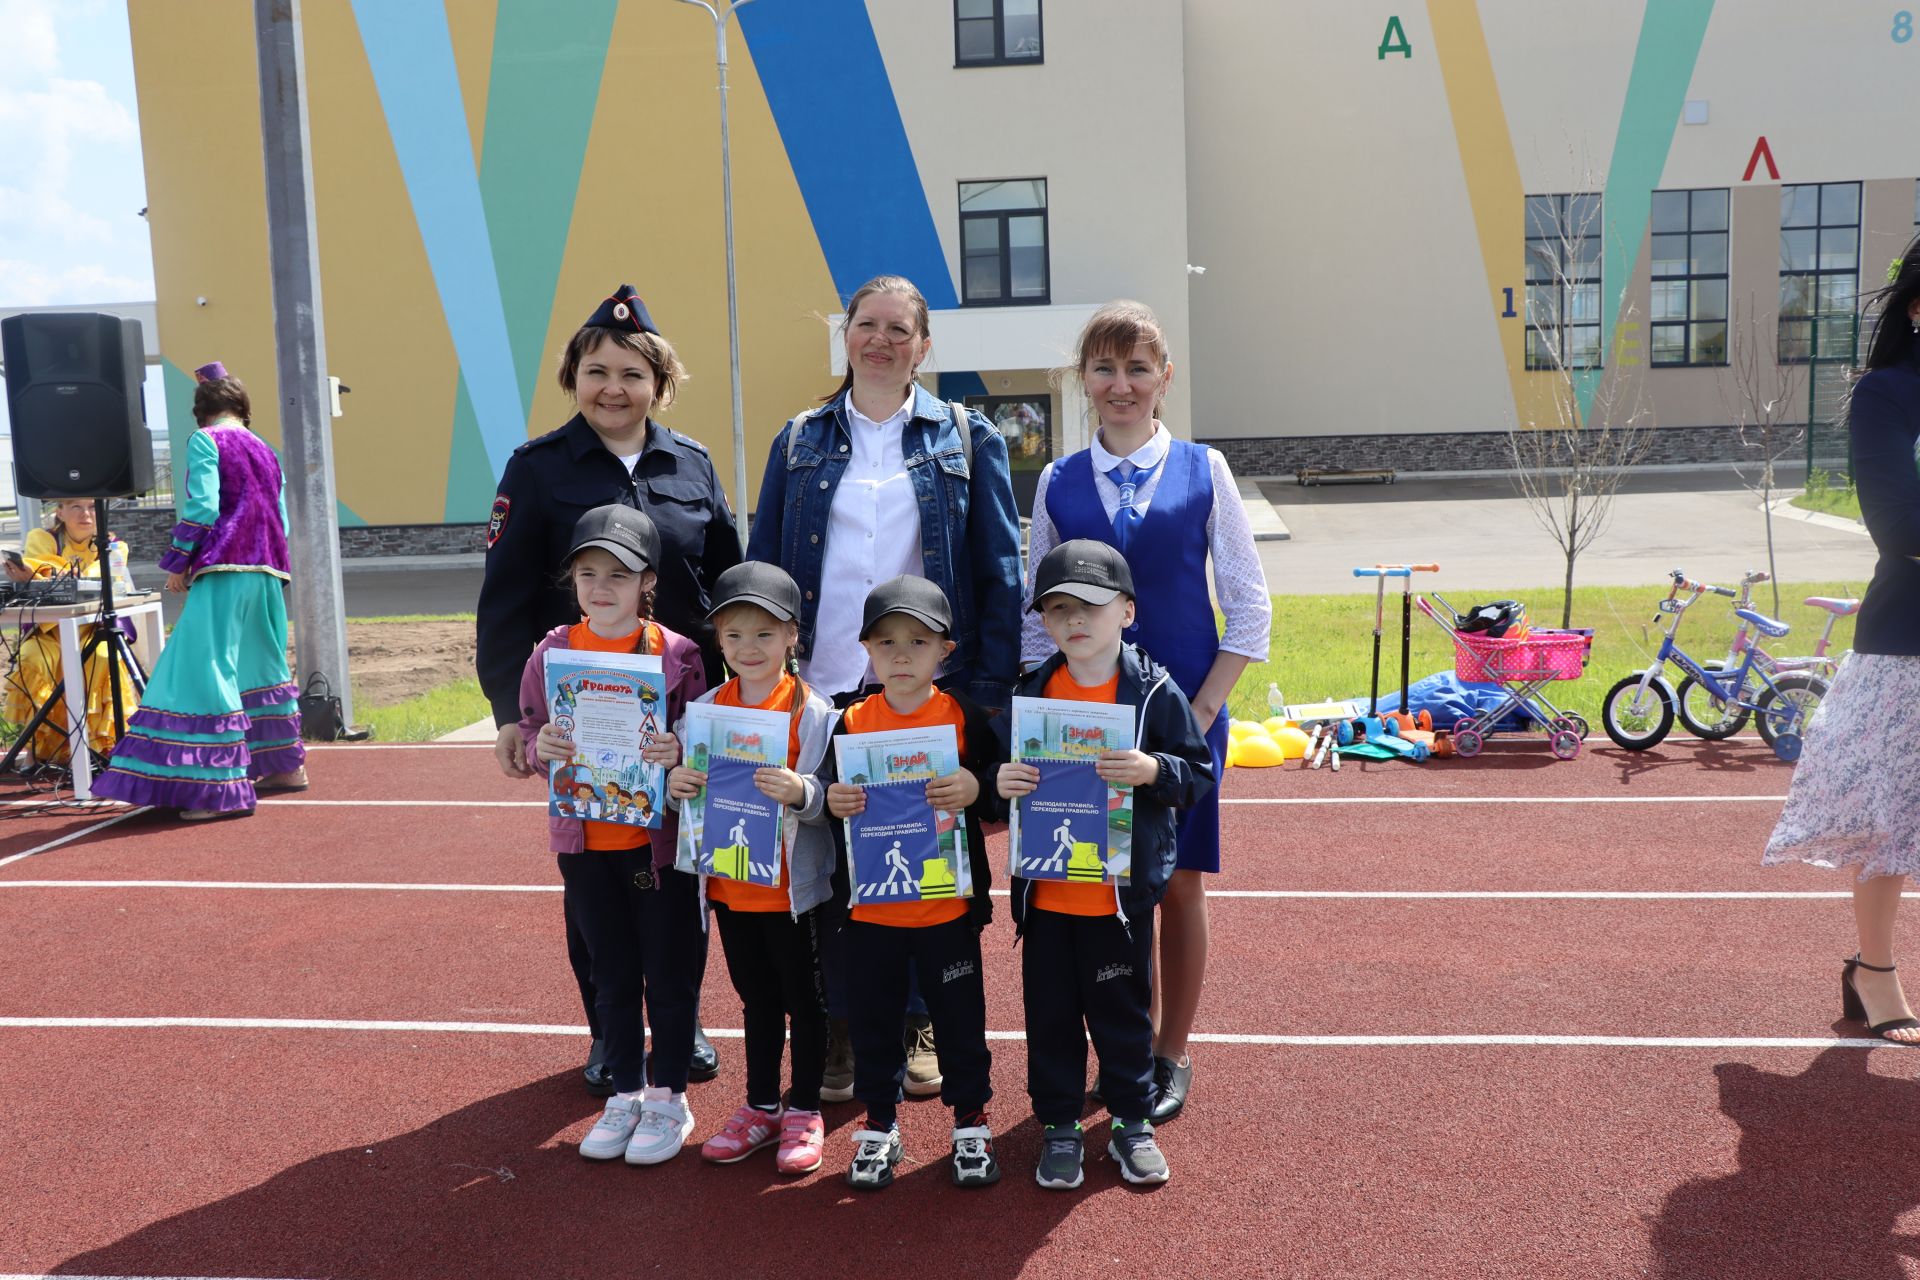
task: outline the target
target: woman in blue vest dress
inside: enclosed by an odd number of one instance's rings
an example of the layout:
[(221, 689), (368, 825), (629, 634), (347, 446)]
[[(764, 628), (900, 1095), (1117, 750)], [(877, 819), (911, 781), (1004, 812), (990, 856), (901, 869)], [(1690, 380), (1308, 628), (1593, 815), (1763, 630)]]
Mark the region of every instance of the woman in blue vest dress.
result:
[(1864, 522), (1881, 555), (1857, 613), (1853, 646), (1807, 728), (1805, 751), (1793, 773), (1789, 794), (1763, 857), (1767, 865), (1797, 862), (1849, 870), (1859, 951), (1842, 965), (1842, 1016), (1865, 1025), (1868, 1035), (1920, 1047), (1920, 1023), (1902, 988), (1894, 958), (1897, 913), (1908, 878), (1920, 874), (1920, 774), (1896, 744), (1911, 741), (1920, 724), (1920, 236), (1892, 265), (1862, 377), (1852, 386), (1848, 408), (1852, 469)]
[[(1081, 537), (1102, 540), (1122, 551), (1141, 590), (1137, 624), (1124, 634), (1168, 670), (1189, 699), (1211, 749), (1216, 776), (1222, 778), (1228, 734), (1227, 698), (1247, 664), (1267, 658), (1272, 611), (1266, 583), (1231, 469), (1218, 451), (1174, 437), (1155, 416), (1172, 382), (1173, 369), (1163, 331), (1152, 311), (1138, 302), (1119, 301), (1101, 308), (1087, 323), (1077, 345), (1075, 367), (1099, 423), (1091, 448), (1050, 464), (1037, 485), (1027, 564), (1034, 567), (1057, 543)], [(1220, 867), (1219, 788), (1181, 818), (1177, 866), (1161, 909), (1160, 955), (1155, 970), (1156, 1099), (1150, 1119), (1160, 1124), (1179, 1114), (1189, 1092), (1192, 1066), (1186, 1051), (1203, 984), (1209, 941), (1203, 876)], [(1027, 613), (1022, 657), (1037, 662), (1053, 648), (1035, 614)], [(1214, 599), (1225, 616), (1224, 635), (1214, 628)]]

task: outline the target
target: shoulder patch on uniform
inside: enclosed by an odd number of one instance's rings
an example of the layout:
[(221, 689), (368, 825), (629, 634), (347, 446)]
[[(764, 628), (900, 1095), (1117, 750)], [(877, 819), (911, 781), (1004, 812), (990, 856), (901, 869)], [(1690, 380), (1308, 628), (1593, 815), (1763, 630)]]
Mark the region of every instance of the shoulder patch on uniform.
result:
[(488, 523), (485, 544), (487, 549), (491, 549), (503, 532), (511, 506), (511, 499), (504, 495), (499, 495), (492, 507)]
[(676, 441), (692, 448), (700, 453), (705, 454), (709, 452), (707, 448), (703, 443), (676, 430), (669, 429), (668, 435)]

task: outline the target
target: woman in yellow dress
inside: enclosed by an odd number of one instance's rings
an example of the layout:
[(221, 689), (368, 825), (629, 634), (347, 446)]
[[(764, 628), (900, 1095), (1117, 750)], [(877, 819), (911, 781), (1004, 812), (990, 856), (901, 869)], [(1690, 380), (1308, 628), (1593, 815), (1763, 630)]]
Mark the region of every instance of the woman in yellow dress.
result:
[[(74, 573), (83, 578), (99, 578), (101, 571), (94, 500), (69, 498), (54, 505), (49, 528), (29, 531), (21, 555), (22, 564), (6, 563), (7, 576), (16, 581)], [(48, 623), (23, 634), (14, 666), (7, 678), (0, 713), (15, 725), (24, 725), (62, 680), (58, 626)], [(105, 658), (98, 651), (86, 665), (87, 727), (92, 748), (104, 751), (114, 746), (112, 705)], [(69, 759), (67, 717), (64, 702), (57, 702), (35, 736), (31, 755), (40, 762), (65, 762)], [(124, 713), (130, 717), (139, 703), (131, 679), (123, 669), (120, 682)], [(94, 628), (85, 625), (79, 632), (82, 649)]]

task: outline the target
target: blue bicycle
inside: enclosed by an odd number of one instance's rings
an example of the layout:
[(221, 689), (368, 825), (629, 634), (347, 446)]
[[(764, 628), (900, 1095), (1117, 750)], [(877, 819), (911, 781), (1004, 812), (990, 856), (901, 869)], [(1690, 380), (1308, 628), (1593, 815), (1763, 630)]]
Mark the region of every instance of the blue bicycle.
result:
[[(1686, 685), (1696, 687), (1730, 711), (1752, 712), (1762, 737), (1780, 759), (1791, 762), (1800, 756), (1804, 726), (1828, 688), (1823, 680), (1803, 672), (1777, 675), (1759, 656), (1758, 646), (1747, 646), (1742, 663), (1731, 669), (1702, 665), (1678, 647), (1674, 638), (1686, 610), (1708, 592), (1735, 599), (1735, 591), (1690, 580), (1681, 570), (1673, 570), (1668, 598), (1660, 602), (1654, 622), (1664, 636), (1652, 665), (1619, 681), (1604, 696), (1601, 719), (1606, 733), (1618, 746), (1635, 751), (1656, 747), (1672, 730), (1678, 698), (1663, 674), (1669, 660), (1687, 674)], [(1749, 609), (1736, 609), (1737, 616), (1769, 639), (1788, 635), (1790, 626)]]

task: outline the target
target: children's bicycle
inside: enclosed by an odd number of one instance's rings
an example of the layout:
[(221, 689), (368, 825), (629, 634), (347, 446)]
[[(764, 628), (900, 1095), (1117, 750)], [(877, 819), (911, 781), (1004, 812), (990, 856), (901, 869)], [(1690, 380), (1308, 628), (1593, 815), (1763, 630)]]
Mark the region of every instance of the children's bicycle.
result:
[[(1827, 655), (1838, 619), (1856, 614), (1860, 600), (1808, 596), (1804, 602), (1829, 614), (1821, 638), (1810, 656), (1774, 657), (1752, 636), (1754, 626), (1740, 611), (1751, 608), (1753, 587), (1771, 580), (1767, 571), (1753, 570), (1742, 576), (1742, 591), (1733, 606), (1738, 625), (1726, 659), (1707, 663), (1708, 671), (1732, 673), (1738, 671), (1743, 655), (1750, 646), (1755, 651), (1755, 666), (1775, 676), (1777, 684), (1803, 694), (1802, 703), (1819, 701), (1807, 678), (1830, 682), (1838, 667), (1838, 659)], [(1752, 713), (1738, 704), (1750, 695), (1744, 682), (1735, 688), (1732, 702), (1718, 697), (1690, 676), (1683, 680), (1676, 691), (1676, 714), (1688, 731), (1704, 740), (1723, 740), (1747, 725)], [(1810, 716), (1813, 706), (1804, 707)]]
[[(1686, 611), (1706, 593), (1736, 598), (1732, 590), (1694, 581), (1676, 568), (1667, 598), (1661, 601), (1653, 623), (1662, 629), (1663, 641), (1650, 667), (1619, 680), (1602, 699), (1602, 720), (1605, 731), (1616, 744), (1628, 750), (1646, 750), (1660, 744), (1673, 728), (1677, 695), (1664, 676), (1665, 664), (1671, 660), (1713, 697), (1754, 715), (1762, 737), (1781, 760), (1796, 761), (1802, 746), (1801, 734), (1812, 708), (1826, 692), (1825, 682), (1809, 674), (1783, 675), (1779, 680), (1758, 665), (1754, 648), (1749, 645), (1738, 668), (1732, 671), (1710, 671), (1676, 645), (1675, 636)], [(1764, 636), (1777, 639), (1789, 633), (1789, 626), (1746, 608), (1739, 615)], [(1750, 700), (1743, 695), (1750, 680), (1757, 680), (1757, 694)]]

